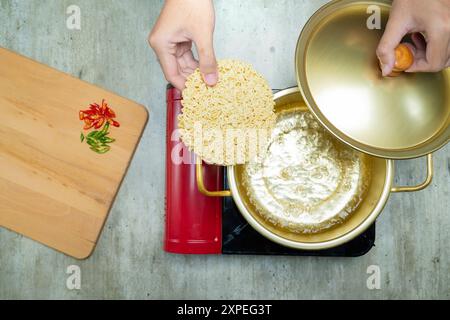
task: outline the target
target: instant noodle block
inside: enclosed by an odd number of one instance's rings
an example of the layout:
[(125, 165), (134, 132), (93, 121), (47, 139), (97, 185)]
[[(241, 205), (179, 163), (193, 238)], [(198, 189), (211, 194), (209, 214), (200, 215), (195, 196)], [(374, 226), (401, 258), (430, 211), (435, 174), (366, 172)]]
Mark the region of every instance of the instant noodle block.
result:
[(198, 69), (187, 80), (186, 87), (183, 93), (183, 106), (182, 113), (179, 118), (179, 127), (182, 140), (188, 148), (210, 164), (225, 165), (233, 165), (246, 163), (265, 149), (269, 137), (276, 121), (272, 91), (266, 80), (248, 64), (235, 60), (223, 60), (218, 62), (219, 80), (216, 86), (210, 87), (205, 84)]

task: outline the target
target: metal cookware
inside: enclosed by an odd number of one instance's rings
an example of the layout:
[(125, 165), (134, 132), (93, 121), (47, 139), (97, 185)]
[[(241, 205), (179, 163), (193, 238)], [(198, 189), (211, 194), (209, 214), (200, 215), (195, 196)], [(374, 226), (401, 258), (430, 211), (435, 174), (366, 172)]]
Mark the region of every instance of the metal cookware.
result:
[[(426, 181), (418, 186), (410, 187), (399, 187), (393, 186), (394, 168), (393, 160), (379, 158), (367, 155), (365, 160), (371, 169), (371, 176), (369, 188), (362, 202), (345, 222), (319, 233), (304, 234), (292, 232), (284, 228), (277, 227), (263, 217), (249, 196), (243, 182), (243, 174), (246, 165), (227, 167), (230, 191), (211, 191), (206, 189), (203, 182), (203, 175), (202, 164), (197, 164), (197, 181), (200, 192), (211, 197), (221, 197), (232, 196), (242, 214), (249, 224), (264, 236), (277, 243), (293, 248), (307, 250), (318, 250), (334, 247), (350, 241), (370, 227), (382, 211), (388, 199), (391, 192), (409, 192), (422, 190), (431, 183), (433, 174), (432, 156), (428, 155), (428, 172)], [(291, 106), (293, 102), (302, 104), (298, 111), (308, 111), (307, 107), (303, 100), (298, 88), (291, 88), (279, 92), (274, 96), (276, 104), (275, 108), (277, 115)]]
[[(245, 166), (228, 167), (230, 191), (209, 192), (203, 184), (202, 165), (197, 164), (197, 180), (199, 189), (204, 195), (216, 197), (232, 196), (244, 217), (256, 230), (269, 239), (285, 246), (307, 250), (318, 250), (334, 247), (349, 241), (367, 229), (381, 213), (391, 193), (420, 191), (431, 183), (433, 172), (432, 153), (442, 147), (449, 141), (450, 131), (450, 73), (449, 69), (433, 74), (404, 74), (392, 79), (382, 77), (375, 52), (388, 18), (391, 2), (386, 0), (366, 1), (341, 0), (330, 2), (315, 13), (304, 27), (298, 42), (295, 58), (299, 88), (287, 89), (275, 94), (276, 112), (281, 114), (294, 103), (300, 106), (298, 112), (310, 111), (325, 129), (343, 143), (344, 147), (361, 152), (370, 171), (370, 179), (368, 189), (359, 205), (344, 222), (317, 233), (299, 233), (280, 226), (265, 218), (249, 196), (244, 179)], [(422, 184), (411, 187), (393, 187), (394, 160), (415, 158), (427, 155), (427, 178)], [(369, 28), (368, 19), (373, 14), (380, 14), (380, 28)]]

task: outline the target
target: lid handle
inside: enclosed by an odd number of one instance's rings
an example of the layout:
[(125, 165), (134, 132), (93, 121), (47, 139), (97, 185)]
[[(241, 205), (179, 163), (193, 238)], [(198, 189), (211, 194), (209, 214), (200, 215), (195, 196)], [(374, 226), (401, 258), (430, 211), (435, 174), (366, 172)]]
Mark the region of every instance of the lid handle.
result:
[[(389, 74), (389, 77), (396, 77), (400, 75), (402, 73), (407, 70), (413, 65), (414, 61), (414, 54), (409, 44), (403, 43), (402, 42), (395, 50), (395, 55), (396, 59), (394, 67), (391, 74)], [(381, 67), (381, 60), (380, 62), (380, 69)]]

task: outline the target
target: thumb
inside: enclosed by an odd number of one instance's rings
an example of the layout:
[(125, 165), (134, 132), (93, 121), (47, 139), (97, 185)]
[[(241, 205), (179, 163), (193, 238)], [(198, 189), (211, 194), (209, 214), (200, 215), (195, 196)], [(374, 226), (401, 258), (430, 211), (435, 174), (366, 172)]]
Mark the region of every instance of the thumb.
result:
[(406, 28), (407, 23), (401, 15), (393, 13), (389, 19), (385, 31), (377, 49), (377, 55), (380, 62), (381, 67), (383, 76), (387, 76), (392, 73), (396, 61), (395, 50), (400, 43), (403, 38), (408, 32), (407, 27)]
[(208, 86), (213, 86), (217, 84), (218, 80), (218, 76), (217, 63), (214, 51), (212, 35), (198, 40), (196, 43), (199, 59), (199, 66), (203, 79)]

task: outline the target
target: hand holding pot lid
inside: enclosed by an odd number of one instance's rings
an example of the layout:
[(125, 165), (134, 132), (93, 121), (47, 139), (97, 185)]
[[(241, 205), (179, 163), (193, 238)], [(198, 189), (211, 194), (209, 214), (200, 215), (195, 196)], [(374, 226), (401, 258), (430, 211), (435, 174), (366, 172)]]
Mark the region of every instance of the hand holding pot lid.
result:
[(394, 50), (407, 34), (411, 34), (411, 38), (415, 53), (415, 60), (411, 67), (407, 69), (407, 72), (438, 72), (450, 66), (450, 24), (449, 20), (450, 12), (450, 0), (433, 1), (413, 0), (395, 0), (393, 3), (386, 29), (380, 42), (377, 49), (377, 54), (383, 65), (383, 75), (386, 76), (392, 73), (394, 66), (395, 57)]
[[(332, 1), (319, 9), (311, 18), (303, 29), (297, 45), (296, 56), (296, 67), (298, 83), (305, 102), (316, 117), (333, 135), (354, 148), (367, 154), (390, 159), (409, 159), (427, 155), (446, 145), (450, 137), (450, 96), (447, 91), (450, 86), (450, 68), (434, 73), (410, 73), (421, 58), (419, 50), (415, 50), (415, 62), (407, 71), (395, 79), (385, 78), (381, 75), (378, 59), (375, 53), (385, 30), (391, 9), (391, 0), (358, 1), (350, 0)], [(381, 28), (367, 29), (368, 9), (372, 4), (380, 8)], [(400, 57), (411, 59), (410, 53), (405, 50), (409, 45), (401, 45), (398, 51)], [(398, 38), (393, 48), (397, 47), (402, 38)], [(402, 69), (408, 66), (408, 60)]]

